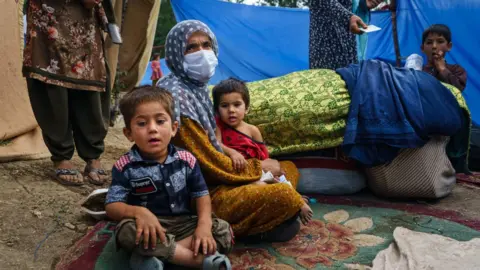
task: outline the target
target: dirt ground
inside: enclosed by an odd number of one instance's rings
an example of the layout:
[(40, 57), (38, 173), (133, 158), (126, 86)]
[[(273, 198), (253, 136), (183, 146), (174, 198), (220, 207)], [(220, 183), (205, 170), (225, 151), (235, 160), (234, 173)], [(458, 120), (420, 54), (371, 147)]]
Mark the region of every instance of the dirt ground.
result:
[[(98, 186), (86, 185), (82, 187), (65, 187), (52, 180), (51, 173), (51, 162), (47, 159), (34, 161), (5, 163), (0, 164), (0, 183), (4, 185), (0, 192), (0, 211), (1, 215), (0, 234), (0, 269), (52, 269), (64, 251), (83, 235), (96, 221), (81, 213), (78, 202)], [(453, 194), (447, 198), (438, 202), (429, 202), (433, 207), (459, 211), (467, 218), (480, 219), (480, 188), (458, 185)], [(110, 130), (106, 140), (106, 150), (103, 158), (104, 168), (110, 168), (118, 157), (129, 149), (130, 144), (123, 136), (121, 129), (114, 128)], [(361, 194), (352, 197), (373, 200), (379, 200), (368, 194)], [(84, 166), (79, 158), (75, 157), (74, 161), (77, 166)], [(37, 249), (38, 244), (48, 235), (47, 240)]]

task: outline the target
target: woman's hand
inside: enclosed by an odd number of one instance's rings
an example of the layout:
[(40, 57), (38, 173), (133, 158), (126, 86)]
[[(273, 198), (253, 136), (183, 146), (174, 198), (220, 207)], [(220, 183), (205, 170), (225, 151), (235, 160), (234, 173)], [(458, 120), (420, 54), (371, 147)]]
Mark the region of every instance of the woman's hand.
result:
[(247, 162), (243, 155), (241, 155), (238, 151), (231, 149), (230, 157), (232, 161), (233, 165), (233, 168), (237, 171), (242, 171), (246, 168), (247, 164)]
[(361, 18), (355, 15), (353, 15), (350, 19), (350, 31), (354, 34), (360, 34), (364, 33), (359, 29), (361, 28), (365, 29), (368, 27), (363, 21)]
[(138, 207), (135, 211), (136, 229), (136, 241), (137, 246), (142, 238), (143, 238), (144, 249), (148, 249), (150, 242), (152, 250), (156, 248), (157, 240), (157, 235), (162, 243), (166, 243), (166, 231), (161, 225), (157, 217), (150, 211), (146, 208), (142, 207)]

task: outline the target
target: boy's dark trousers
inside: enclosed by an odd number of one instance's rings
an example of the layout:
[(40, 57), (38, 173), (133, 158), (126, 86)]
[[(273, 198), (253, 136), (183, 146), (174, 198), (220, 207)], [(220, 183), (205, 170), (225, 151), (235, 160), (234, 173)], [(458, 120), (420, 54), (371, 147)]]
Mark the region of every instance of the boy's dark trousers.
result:
[[(158, 217), (161, 225), (166, 231), (166, 244), (161, 243), (160, 239), (157, 236), (157, 245), (155, 250), (150, 249), (144, 249), (142, 242), (143, 238), (142, 237), (138, 247), (135, 243), (136, 233), (136, 222), (132, 219), (126, 219), (120, 222), (117, 226), (115, 234), (117, 247), (122, 248), (130, 252), (134, 252), (140, 255), (156, 257), (162, 260), (169, 261), (173, 256), (175, 251), (176, 243), (177, 242), (190, 236), (194, 233), (198, 223), (198, 216), (187, 216)], [(225, 254), (229, 253), (233, 247), (233, 232), (230, 226), (226, 221), (213, 217), (212, 218), (212, 234), (217, 244), (217, 248), (218, 252)]]

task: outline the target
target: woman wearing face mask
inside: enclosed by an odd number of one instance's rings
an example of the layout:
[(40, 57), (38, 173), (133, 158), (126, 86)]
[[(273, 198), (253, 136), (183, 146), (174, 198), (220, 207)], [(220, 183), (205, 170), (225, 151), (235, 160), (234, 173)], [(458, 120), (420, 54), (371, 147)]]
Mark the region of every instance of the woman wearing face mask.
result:
[(166, 53), (166, 62), (172, 73), (160, 80), (158, 86), (171, 91), (176, 101), (175, 112), (180, 128), (174, 141), (175, 144), (193, 153), (200, 163), (206, 180), (211, 190), (213, 209), (216, 215), (230, 223), (237, 237), (245, 237), (249, 240), (256, 241), (286, 241), (294, 237), (298, 231), (300, 225), (297, 219), (297, 215), (304, 202), (300, 194), (286, 184), (253, 184), (262, 177), (262, 170), (272, 172), (275, 176), (286, 172), (286, 176), (295, 187), (299, 176), (296, 166), (289, 162), (281, 163), (271, 159), (262, 161), (255, 159), (249, 159), (246, 168), (241, 171), (234, 170), (231, 159), (223, 154), (215, 136), (216, 127), (213, 106), (209, 96), (208, 81), (213, 76), (217, 63), (218, 47), (216, 38), (209, 28), (200, 21), (189, 20), (178, 23), (168, 34), (165, 47)]

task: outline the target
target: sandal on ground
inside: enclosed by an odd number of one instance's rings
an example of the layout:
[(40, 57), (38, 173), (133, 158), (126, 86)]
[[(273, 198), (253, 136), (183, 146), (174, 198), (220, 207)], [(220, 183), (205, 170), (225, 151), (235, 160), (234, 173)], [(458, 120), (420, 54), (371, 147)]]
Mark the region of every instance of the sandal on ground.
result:
[(232, 269), (230, 261), (227, 256), (221, 254), (217, 252), (213, 255), (209, 256), (204, 259), (203, 263), (203, 267), (202, 269), (210, 270), (214, 270), (223, 269), (220, 267), (224, 266), (222, 267), (227, 270), (231, 270)]
[[(81, 186), (84, 184), (83, 181), (81, 173), (78, 170), (74, 169), (67, 169), (63, 168), (61, 169), (56, 169), (55, 172), (55, 179), (61, 184), (67, 186)], [(81, 179), (81, 181), (70, 181), (62, 178), (62, 176), (79, 176), (79, 179)]]
[[(109, 175), (104, 169), (98, 168), (93, 168), (88, 162), (87, 164), (84, 171), (84, 175), (88, 182), (95, 185), (102, 185), (108, 181)], [(100, 180), (98, 181), (93, 179), (90, 175), (90, 173), (94, 173), (98, 175), (99, 176), (106, 176), (104, 180)]]

